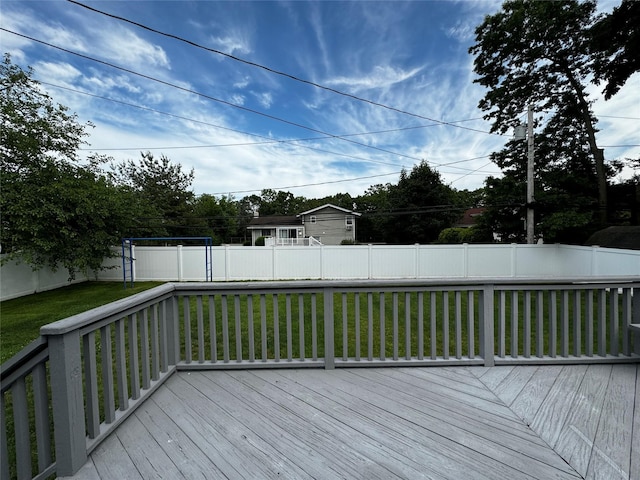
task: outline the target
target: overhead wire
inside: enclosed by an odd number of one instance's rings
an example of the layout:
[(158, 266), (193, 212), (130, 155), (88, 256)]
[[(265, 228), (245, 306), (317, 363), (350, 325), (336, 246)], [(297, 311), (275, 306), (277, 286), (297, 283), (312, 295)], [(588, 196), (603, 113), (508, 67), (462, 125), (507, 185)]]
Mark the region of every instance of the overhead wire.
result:
[(138, 22), (133, 21), (124, 17), (108, 13), (74, 0), (66, 0), (69, 2), (94, 12), (135, 26), (159, 35), (179, 41), (203, 50), (221, 55), (225, 57), (290, 79), (299, 82), (365, 103), (406, 115), (438, 123), (439, 124), (491, 135), (503, 136), (502, 134), (461, 126), (454, 123), (435, 119), (407, 111), (342, 91), (274, 69), (258, 63), (246, 60), (228, 53), (202, 45), (174, 34), (166, 33)]
[(393, 172), (382, 174), (367, 176), (344, 179), (339, 180), (327, 181), (306, 184), (275, 187), (268, 188), (254, 189), (235, 191), (214, 192), (210, 195), (217, 195), (236, 194), (256, 192), (260, 192), (264, 190), (281, 190), (317, 186), (340, 183), (355, 181), (394, 175), (399, 175), (401, 171)]
[[(178, 149), (228, 147), (274, 144), (281, 144), (331, 139), (329, 136), (292, 139), (277, 139), (256, 133), (248, 132), (166, 112), (151, 108), (72, 88), (58, 85), (38, 79), (41, 84), (60, 89), (143, 110), (179, 119), (250, 136), (267, 139), (261, 142), (248, 142), (228, 144), (181, 146), (149, 147), (103, 148), (79, 148), (83, 151), (144, 151)], [(438, 125), (436, 124), (429, 124), (376, 131), (337, 135), (337, 137), (362, 136), (426, 128)], [(386, 165), (399, 166), (398, 164), (373, 160), (339, 152), (335, 152), (306, 145), (301, 145), (301, 147), (312, 150), (362, 161)], [(489, 155), (445, 163), (429, 161), (430, 164), (442, 167), (489, 157)], [(463, 119), (455, 122), (472, 121), (476, 119)], [(451, 167), (464, 170), (470, 170), (462, 167)], [(470, 174), (477, 171), (477, 169), (470, 172)]]
[(422, 161), (422, 159), (397, 152), (390, 151), (385, 149), (346, 138), (295, 122), (288, 120), (224, 100), (220, 99), (216, 97), (184, 87), (123, 67), (86, 55), (37, 39), (28, 35), (12, 31), (0, 26), (0, 31), (4, 31), (70, 54), (143, 78), (213, 101), (218, 103), (245, 111), (299, 128), (321, 134), (325, 136), (351, 143), (363, 147), (389, 154), (417, 161)]

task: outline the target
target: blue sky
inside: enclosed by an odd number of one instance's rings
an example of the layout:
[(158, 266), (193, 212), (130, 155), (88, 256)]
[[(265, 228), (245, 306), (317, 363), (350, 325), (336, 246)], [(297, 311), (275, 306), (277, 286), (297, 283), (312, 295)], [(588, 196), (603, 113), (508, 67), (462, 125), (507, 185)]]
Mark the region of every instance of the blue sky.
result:
[[(473, 83), (472, 58), (467, 52), (477, 24), (501, 7), (498, 1), (326, 2), (86, 1), (86, 5), (228, 54), (354, 96), (407, 112), (403, 113), (341, 95), (143, 29), (65, 1), (2, 1), (1, 27), (122, 68), (118, 69), (5, 32), (0, 33), (2, 52), (10, 52), (15, 63), (35, 68), (35, 76), (54, 99), (78, 113), (80, 121), (94, 123), (85, 155), (93, 151), (120, 159), (135, 159), (146, 149), (195, 171), (195, 193), (230, 194), (237, 198), (268, 188), (287, 190), (312, 199), (341, 192), (360, 196), (371, 184), (397, 182), (401, 168), (409, 170), (423, 158), (441, 173), (444, 182), (458, 189), (478, 189), (488, 175), (500, 175), (497, 167), (489, 162), (488, 156), (511, 138), (492, 134), (477, 105), (485, 90)], [(640, 76), (636, 73), (613, 99), (605, 103), (597, 87), (589, 88), (596, 115), (600, 117), (598, 139), (608, 159), (640, 156), (640, 147), (607, 147), (640, 144)], [(601, 11), (608, 12), (620, 1), (607, 1), (600, 4)]]

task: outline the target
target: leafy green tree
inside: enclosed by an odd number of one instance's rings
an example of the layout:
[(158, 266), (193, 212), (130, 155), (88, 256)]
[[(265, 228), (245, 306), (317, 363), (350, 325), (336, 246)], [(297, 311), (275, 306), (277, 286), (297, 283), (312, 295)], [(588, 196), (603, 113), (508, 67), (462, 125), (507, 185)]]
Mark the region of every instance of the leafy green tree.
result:
[(485, 201), (485, 195), (484, 186), (472, 191), (466, 189), (462, 190), (456, 190), (455, 194), (457, 198), (457, 203), (462, 207), (467, 208), (465, 209), (483, 206)]
[(589, 30), (594, 21), (595, 1), (583, 1), (532, 2), (517, 0), (506, 0), (498, 13), (486, 17), (483, 23), (476, 28), (476, 43), (468, 50), (475, 55), (474, 70), (478, 77), (475, 81), (488, 89), (479, 106), (485, 113), (485, 118), (493, 122), (491, 131), (503, 133), (520, 123), (521, 112), (530, 104), (536, 112), (566, 108), (583, 125), (580, 129), (586, 136), (585, 144), (596, 174), (599, 212), (598, 220), (603, 225), (606, 221), (607, 195), (607, 177), (603, 150), (598, 147), (595, 137), (595, 120), (585, 88), (595, 70), (595, 59), (590, 54), (590, 39)]
[(25, 71), (17, 65), (13, 64), (9, 54), (5, 54), (0, 70), (0, 110), (2, 121), (0, 132), (0, 165), (3, 174), (13, 173), (23, 175), (39, 170), (44, 163), (59, 164), (63, 162), (74, 162), (78, 160), (78, 150), (87, 135), (85, 128), (93, 125), (79, 123), (77, 115), (70, 113), (67, 107), (55, 103), (51, 97), (40, 89), (39, 84), (32, 77), (34, 72), (30, 67)]
[(259, 197), (254, 196), (252, 197), (261, 216), (272, 215), (295, 215), (303, 211), (302, 207), (307, 200), (303, 197), (297, 197), (290, 192), (281, 191), (277, 191), (270, 189), (264, 189)]
[[(612, 185), (610, 190), (611, 196), (611, 202), (613, 205), (613, 214), (616, 225), (640, 225), (640, 176), (636, 174), (631, 178), (622, 181)], [(631, 159), (626, 160), (631, 162)]]
[(491, 235), (489, 235), (482, 229), (474, 225), (474, 226), (467, 228), (456, 227), (448, 228), (441, 231), (436, 242), (439, 244), (452, 244), (475, 243), (491, 243), (492, 239)]
[[(597, 177), (588, 148), (581, 141), (584, 136), (584, 125), (571, 110), (572, 106), (568, 103), (554, 114), (536, 136), (535, 200), (535, 232), (549, 242), (581, 243), (597, 228), (599, 212), (598, 203)], [(526, 143), (521, 141), (511, 141), (500, 151), (491, 155), (492, 161), (500, 167), (504, 174), (502, 179), (489, 178), (486, 183), (486, 200), (488, 208), (482, 217), (482, 224), (497, 233), (504, 242), (521, 242), (525, 240), (526, 196)], [(605, 170), (608, 179), (618, 172), (612, 162)]]
[(354, 210), (354, 199), (349, 193), (338, 193), (336, 194), (316, 199), (305, 199), (300, 206), (300, 211), (306, 211), (326, 204), (330, 204), (349, 210)]
[(454, 190), (442, 183), (440, 175), (436, 170), (430, 168), (427, 162), (423, 161), (412, 169), (408, 174), (403, 170), (397, 185), (391, 189), (389, 199), (393, 214), (386, 225), (387, 229), (386, 236), (390, 243), (430, 243), (436, 240), (441, 230), (451, 227), (460, 217), (463, 211), (457, 206)]
[(591, 50), (596, 59), (595, 72), (597, 81), (606, 83), (604, 91), (605, 99), (611, 98), (626, 82), (631, 75), (640, 70), (640, 3), (636, 0), (622, 0), (621, 4), (609, 14), (599, 19), (590, 29), (591, 39)]
[(354, 199), (355, 209), (363, 215), (358, 219), (357, 235), (360, 242), (383, 242), (387, 241), (388, 223), (391, 217), (392, 211), (390, 196), (391, 191), (394, 186), (389, 183), (385, 184), (377, 184), (369, 187), (364, 194)]
[(214, 244), (229, 243), (232, 241), (233, 237), (244, 236), (243, 232), (239, 232), (239, 203), (234, 200), (230, 197), (222, 197), (219, 199), (212, 195), (204, 194), (197, 197), (194, 202), (192, 213), (194, 221), (192, 223), (197, 226), (197, 236), (212, 236)]
[(71, 279), (79, 272), (100, 269), (105, 258), (113, 254), (110, 246), (117, 244), (124, 226), (130, 223), (127, 197), (100, 170), (101, 158), (93, 157), (87, 165), (79, 165), (77, 152), (86, 134), (85, 128), (67, 108), (54, 102), (48, 95), (40, 90), (39, 85), (32, 77), (32, 69), (26, 71), (11, 63), (10, 57), (6, 55), (0, 69), (0, 107), (2, 127), (0, 131), (0, 218), (0, 241), (5, 261), (15, 258), (20, 258), (35, 269), (47, 266), (54, 270), (62, 266), (68, 268)]
[(138, 218), (139, 223), (137, 236), (143, 236), (138, 232), (144, 232), (146, 236), (193, 236), (193, 226), (190, 221), (192, 206), (195, 196), (191, 188), (194, 177), (194, 170), (184, 173), (181, 165), (172, 163), (170, 159), (162, 154), (158, 159), (149, 152), (142, 152), (139, 161), (131, 159), (112, 165), (112, 177), (115, 183), (124, 187), (135, 193), (138, 201), (137, 210), (147, 213), (143, 216)]
[(99, 270), (102, 266), (104, 259), (114, 255), (111, 247), (118, 244), (126, 226), (132, 221), (126, 194), (113, 185), (108, 178), (88, 168), (70, 164), (45, 163), (41, 168), (21, 177), (2, 175), (2, 199), (0, 203), (3, 218), (2, 227), (2, 245), (8, 247), (9, 251), (37, 269), (46, 265), (55, 270), (60, 266), (69, 269), (71, 279), (79, 272), (89, 273)]

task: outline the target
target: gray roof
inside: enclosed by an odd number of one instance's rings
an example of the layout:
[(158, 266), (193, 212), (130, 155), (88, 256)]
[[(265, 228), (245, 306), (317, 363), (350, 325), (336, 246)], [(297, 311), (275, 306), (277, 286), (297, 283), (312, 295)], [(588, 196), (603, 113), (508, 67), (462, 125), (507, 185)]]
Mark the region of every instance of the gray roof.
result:
[(301, 220), (296, 216), (272, 215), (260, 217), (255, 217), (250, 220), (248, 228), (257, 228), (269, 226), (289, 226), (294, 225), (296, 226), (301, 225)]

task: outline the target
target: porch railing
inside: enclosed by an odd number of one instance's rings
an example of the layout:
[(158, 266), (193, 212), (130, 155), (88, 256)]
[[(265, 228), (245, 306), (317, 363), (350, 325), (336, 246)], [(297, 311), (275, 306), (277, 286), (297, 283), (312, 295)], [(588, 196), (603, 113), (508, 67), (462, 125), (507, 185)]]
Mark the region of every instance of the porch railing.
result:
[(169, 284), (42, 327), (40, 338), (1, 367), (1, 478), (45, 478), (52, 474), (71, 475), (83, 465), (89, 453), (176, 370), (209, 369), (300, 367), (326, 368), (368, 366), (544, 364), (560, 363), (639, 362), (640, 354), (640, 280), (635, 278), (582, 282), (578, 279), (543, 281), (358, 281), (345, 282), (201, 283)]

